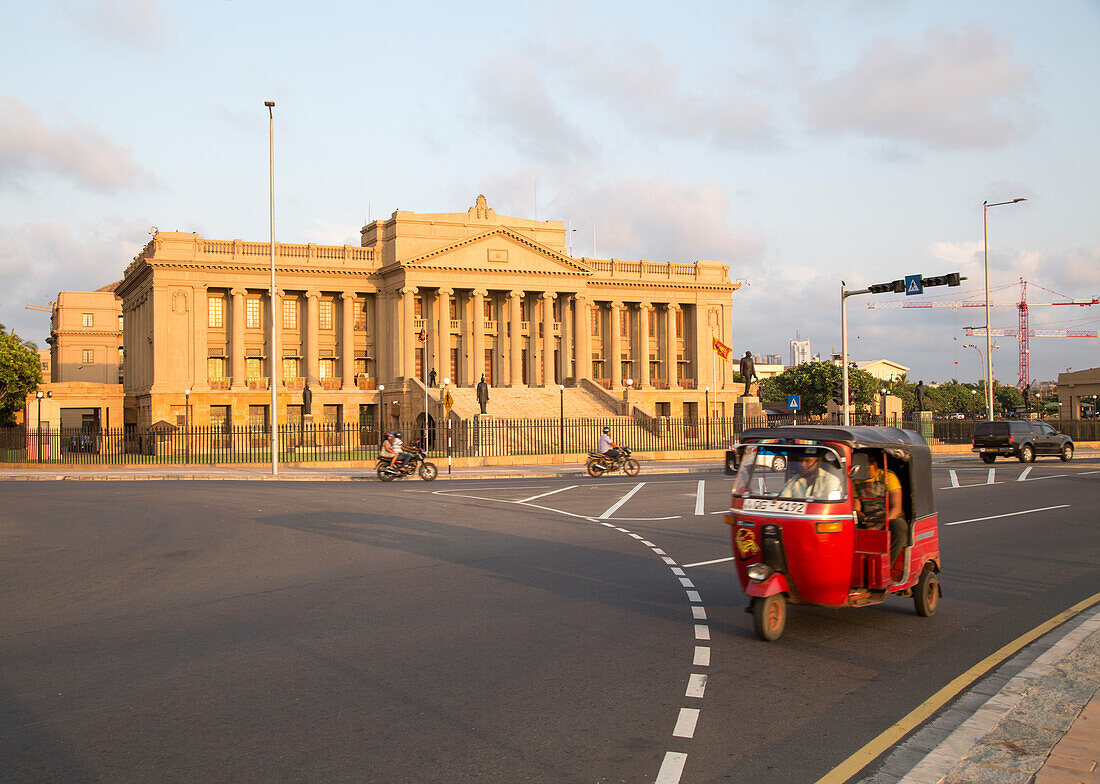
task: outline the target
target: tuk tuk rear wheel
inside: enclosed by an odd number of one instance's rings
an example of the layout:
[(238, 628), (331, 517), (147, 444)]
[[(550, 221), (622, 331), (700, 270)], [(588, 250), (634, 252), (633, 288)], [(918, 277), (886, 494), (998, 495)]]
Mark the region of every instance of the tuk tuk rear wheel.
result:
[(934, 615), (938, 607), (941, 592), (937, 577), (932, 564), (926, 564), (913, 593), (915, 608), (918, 615), (922, 617), (930, 617)]
[(778, 639), (784, 631), (787, 617), (786, 597), (780, 593), (766, 597), (754, 597), (752, 603), (752, 609), (754, 621), (754, 629), (758, 637), (765, 641), (773, 641)]

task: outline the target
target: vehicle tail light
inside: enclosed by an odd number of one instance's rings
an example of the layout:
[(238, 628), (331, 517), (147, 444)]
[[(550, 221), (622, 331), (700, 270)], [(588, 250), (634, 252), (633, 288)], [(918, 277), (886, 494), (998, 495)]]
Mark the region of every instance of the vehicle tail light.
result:
[(833, 522), (819, 522), (815, 524), (816, 533), (828, 533), (841, 532), (843, 529), (843, 523), (839, 521)]
[(1010, 435), (1008, 438), (1008, 443), (1010, 444), (1014, 444), (1014, 436)]

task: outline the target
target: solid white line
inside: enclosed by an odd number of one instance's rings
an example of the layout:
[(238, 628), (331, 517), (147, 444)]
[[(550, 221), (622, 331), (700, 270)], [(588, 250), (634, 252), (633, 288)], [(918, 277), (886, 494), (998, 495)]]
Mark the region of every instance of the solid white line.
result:
[(978, 487), (984, 487), (990, 484), (996, 485), (997, 484), (1003, 484), (1004, 482), (997, 481), (990, 483), (968, 484), (969, 485), (952, 486), (937, 488), (941, 490), (954, 489), (964, 489)]
[(1040, 476), (1028, 479), (1027, 481), (1038, 481), (1046, 479), (1055, 478), (1064, 478), (1071, 475), (1062, 474), (1064, 475), (1052, 475)]
[(700, 640), (710, 640), (710, 636), (709, 627), (704, 624), (696, 624), (694, 628), (695, 632), (695, 639)]
[(697, 487), (697, 492), (695, 508), (695, 516), (704, 515), (704, 496), (705, 480), (698, 480)]
[(1080, 472), (1079, 475), (1088, 475), (1100, 473), (1100, 471), (1089, 471), (1085, 472)]
[(694, 708), (681, 708), (673, 734), (675, 737), (688, 738), (692, 738), (694, 734), (700, 711)]
[(693, 666), (710, 666), (710, 648), (705, 646), (696, 646), (694, 653)]
[(959, 483), (957, 474), (955, 470), (950, 470), (949, 473), (951, 481), (953, 487), (958, 487)]
[(564, 491), (573, 489), (578, 486), (575, 485), (561, 488), (537, 495), (526, 498), (515, 502), (516, 503), (525, 503)]
[(1024, 481), (1032, 469), (1032, 467), (1028, 465), (1022, 472), (1016, 481)]
[(691, 698), (697, 698), (702, 699), (704, 696), (707, 678), (706, 674), (690, 674), (685, 696)]
[(1063, 504), (1049, 507), (1026, 510), (1015, 512), (952, 522), (944, 524), (950, 526), (1013, 516), (1021, 515), (1030, 513), (1046, 511), (1063, 508), (1067, 508), (1071, 505)]
[(679, 784), (686, 761), (687, 757), (685, 753), (668, 751), (665, 756), (657, 776), (655, 780), (655, 784)]
[(994, 484), (995, 470), (993, 467), (988, 470), (987, 480), (986, 484)]
[(707, 618), (705, 608), (701, 606), (692, 606), (691, 609), (692, 609), (693, 619), (698, 620), (706, 620)]
[(636, 485), (636, 486), (608, 509), (600, 516), (600, 519), (607, 519), (623, 505), (639, 490), (646, 484), (643, 482)]
[(730, 557), (722, 558), (713, 560), (688, 564), (684, 564), (683, 567), (686, 568), (709, 565), (726, 562), (734, 560), (732, 556)]

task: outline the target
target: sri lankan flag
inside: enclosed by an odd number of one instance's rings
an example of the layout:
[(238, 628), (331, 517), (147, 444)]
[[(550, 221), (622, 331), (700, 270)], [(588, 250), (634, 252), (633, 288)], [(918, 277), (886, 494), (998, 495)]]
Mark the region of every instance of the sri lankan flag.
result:
[(726, 361), (730, 361), (731, 348), (724, 344), (716, 338), (713, 338), (713, 348), (722, 360)]

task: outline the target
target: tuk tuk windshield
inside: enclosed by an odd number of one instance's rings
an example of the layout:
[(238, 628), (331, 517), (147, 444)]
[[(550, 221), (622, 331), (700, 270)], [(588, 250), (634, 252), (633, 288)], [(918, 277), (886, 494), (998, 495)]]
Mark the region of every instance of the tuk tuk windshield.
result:
[(733, 488), (733, 495), (773, 499), (808, 501), (841, 501), (847, 499), (847, 483), (839, 454), (830, 447), (795, 444), (751, 444), (741, 448), (741, 457)]

